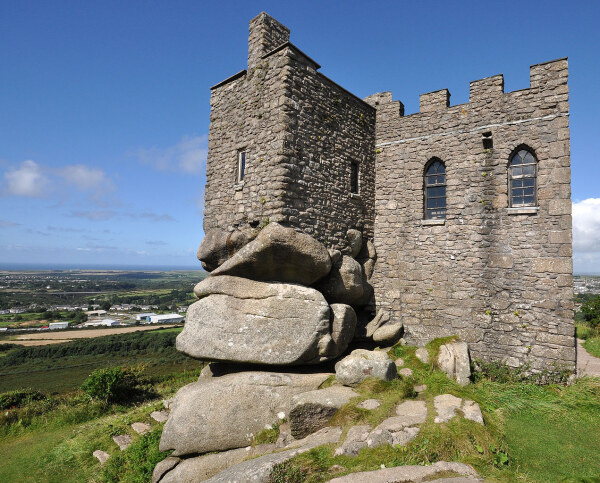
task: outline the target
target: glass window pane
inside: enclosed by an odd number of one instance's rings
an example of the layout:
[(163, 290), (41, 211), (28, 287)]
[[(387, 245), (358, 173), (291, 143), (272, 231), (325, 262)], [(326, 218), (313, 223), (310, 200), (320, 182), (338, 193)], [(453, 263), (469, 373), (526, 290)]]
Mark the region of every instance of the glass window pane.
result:
[(526, 178), (522, 180), (524, 188), (525, 187), (534, 187), (535, 185), (535, 179), (533, 178)]
[(513, 205), (519, 205), (523, 203), (523, 197), (517, 196), (513, 196)]
[(523, 190), (523, 194), (529, 196), (533, 196), (534, 194), (534, 188), (530, 187), (532, 188), (526, 188)]
[(534, 197), (532, 196), (526, 196), (522, 199), (524, 200), (524, 204), (533, 204), (534, 202)]
[(512, 177), (522, 176), (523, 170), (524, 169), (520, 166), (516, 166), (512, 168)]
[(513, 188), (516, 188), (521, 187), (525, 184), (522, 183), (526, 180), (520, 179), (516, 179), (518, 180), (511, 180), (511, 184)]
[(531, 153), (527, 152), (525, 152), (525, 154), (523, 157), (524, 163), (535, 163), (535, 159)]
[(535, 173), (535, 166), (533, 165), (525, 165), (527, 166), (523, 166), (523, 175), (528, 176), (533, 176)]
[(522, 161), (520, 157), (517, 152), (517, 154), (512, 158), (511, 163), (511, 165), (517, 165), (522, 164)]

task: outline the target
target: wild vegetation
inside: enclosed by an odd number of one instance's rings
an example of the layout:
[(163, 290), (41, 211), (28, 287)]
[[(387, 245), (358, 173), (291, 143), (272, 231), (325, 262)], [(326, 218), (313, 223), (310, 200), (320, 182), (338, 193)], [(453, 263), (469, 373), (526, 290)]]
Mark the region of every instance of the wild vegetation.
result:
[[(583, 378), (571, 385), (559, 384), (540, 385), (501, 364), (479, 365), (482, 371), (470, 386), (460, 387), (431, 364), (423, 364), (415, 356), (415, 348), (398, 345), (389, 352), (392, 357), (401, 357), (413, 371), (413, 376), (388, 382), (367, 380), (357, 388), (360, 396), (341, 409), (330, 423), (346, 428), (359, 423), (376, 424), (393, 414), (396, 404), (405, 399), (417, 398), (428, 402), (429, 416), (417, 438), (406, 447), (385, 446), (373, 449), (366, 448), (356, 457), (334, 456), (332, 446), (322, 446), (276, 467), (271, 478), (273, 482), (320, 482), (346, 473), (407, 464), (427, 464), (441, 460), (460, 461), (471, 465), (483, 476), (493, 481), (508, 482), (597, 481), (600, 474), (600, 461), (597, 457), (598, 437), (600, 433), (600, 379)], [(161, 400), (198, 377), (199, 368), (189, 371), (176, 370), (166, 375), (150, 377), (143, 369), (114, 368), (97, 370), (83, 385), (84, 390), (76, 390), (66, 394), (51, 395), (38, 390), (13, 391), (0, 396), (0, 406), (9, 408), (0, 415), (0, 481), (103, 482), (149, 482), (153, 466), (169, 454), (157, 450), (162, 427), (148, 416), (151, 412), (162, 408)], [(445, 424), (434, 424), (432, 402), (435, 395), (447, 393), (479, 403), (484, 416), (485, 426), (462, 418), (455, 418)], [(133, 444), (124, 451), (120, 452), (110, 438), (118, 433), (135, 435)], [(130, 424), (137, 421), (149, 423), (153, 429), (142, 437), (133, 433)], [(274, 441), (279, 429), (275, 427), (256, 436), (255, 444)], [(370, 398), (377, 398), (382, 404), (372, 412), (357, 407), (359, 403)], [(112, 454), (107, 463), (101, 466), (91, 453), (98, 448)], [(162, 334), (152, 343), (144, 340), (152, 334), (145, 333), (139, 347), (160, 349)], [(139, 388), (129, 395), (120, 385), (126, 377), (133, 377), (126, 386)], [(433, 357), (442, 341), (436, 340), (427, 347)], [(119, 351), (124, 349), (111, 339), (101, 344)], [(418, 395), (414, 390), (414, 385), (427, 384), (427, 389)]]
[(584, 340), (583, 347), (591, 354), (600, 358), (600, 295), (596, 294), (579, 294), (576, 300), (582, 303), (580, 310), (576, 312), (575, 316), (577, 332), (577, 337)]

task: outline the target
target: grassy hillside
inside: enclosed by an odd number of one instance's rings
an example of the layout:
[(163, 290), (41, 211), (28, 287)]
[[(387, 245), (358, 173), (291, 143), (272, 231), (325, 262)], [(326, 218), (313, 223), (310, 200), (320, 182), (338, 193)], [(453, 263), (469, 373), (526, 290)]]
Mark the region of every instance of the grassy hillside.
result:
[[(357, 457), (333, 456), (333, 447), (325, 445), (299, 456), (277, 468), (280, 479), (273, 481), (300, 482), (321, 482), (345, 473), (406, 464), (428, 464), (439, 460), (458, 461), (472, 465), (486, 480), (505, 482), (600, 482), (600, 459), (598, 455), (600, 428), (600, 379), (583, 378), (570, 385), (539, 385), (520, 380), (521, 376), (501, 366), (487, 366), (474, 383), (466, 387), (459, 386), (430, 364), (423, 364), (415, 356), (415, 348), (398, 346), (389, 353), (395, 358), (400, 356), (413, 371), (413, 376), (389, 382), (367, 380), (356, 389), (361, 395), (341, 409), (330, 424), (346, 427), (357, 424), (375, 424), (392, 415), (399, 401), (413, 398), (426, 401), (429, 408), (428, 418), (417, 438), (406, 447), (385, 446), (373, 449), (364, 449)], [(157, 397), (134, 404), (104, 404), (90, 400), (79, 391), (30, 401), (0, 414), (0, 481), (47, 482), (149, 482), (153, 465), (168, 455), (157, 450), (162, 425), (151, 420), (149, 413), (162, 407), (161, 400), (198, 377), (199, 369), (152, 378), (151, 385)], [(446, 393), (476, 401), (482, 410), (486, 426), (461, 418), (455, 418), (444, 424), (433, 423), (433, 397)], [(111, 439), (112, 435), (124, 433), (134, 436), (134, 444), (121, 453)], [(132, 432), (130, 424), (137, 421), (151, 423), (152, 431), (142, 437)], [(357, 408), (359, 403), (370, 398), (381, 400), (381, 406), (372, 411)], [(102, 467), (91, 454), (98, 448), (111, 454), (109, 461)], [(416, 394), (412, 388), (420, 383), (428, 386), (424, 392)], [(435, 342), (429, 346), (433, 356), (439, 345)]]

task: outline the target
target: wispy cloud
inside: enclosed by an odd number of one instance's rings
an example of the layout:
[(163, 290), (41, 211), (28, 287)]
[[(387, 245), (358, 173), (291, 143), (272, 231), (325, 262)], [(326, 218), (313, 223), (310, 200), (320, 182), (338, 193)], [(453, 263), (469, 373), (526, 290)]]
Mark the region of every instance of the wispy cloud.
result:
[(118, 216), (117, 212), (110, 210), (75, 210), (70, 213), (71, 217), (87, 219), (91, 221), (106, 221), (114, 218)]
[(114, 188), (113, 182), (109, 179), (104, 171), (98, 168), (89, 167), (82, 164), (75, 165), (70, 165), (60, 169), (59, 174), (71, 185), (80, 191), (95, 192), (99, 192), (112, 191)]
[(139, 218), (149, 220), (155, 222), (171, 222), (176, 220), (170, 215), (166, 214), (159, 214), (148, 212), (147, 212), (139, 214)]
[(150, 241), (146, 241), (147, 246), (148, 245), (155, 246), (166, 246), (167, 244), (166, 242), (158, 240), (152, 240)]
[(32, 160), (25, 160), (17, 167), (9, 170), (4, 173), (5, 184), (4, 191), (7, 195), (30, 197), (41, 197), (45, 195), (49, 181), (47, 177), (43, 172), (40, 166)]
[(8, 220), (0, 220), (0, 228), (12, 228), (14, 227), (21, 226), (21, 224)]
[(198, 174), (204, 171), (208, 149), (208, 135), (200, 136), (185, 136), (177, 143), (166, 148), (154, 147), (147, 149), (142, 148), (130, 154), (134, 157), (138, 159), (141, 163), (149, 165), (160, 171), (177, 171), (189, 174)]
[(573, 204), (573, 249), (577, 252), (600, 252), (600, 198), (589, 198)]

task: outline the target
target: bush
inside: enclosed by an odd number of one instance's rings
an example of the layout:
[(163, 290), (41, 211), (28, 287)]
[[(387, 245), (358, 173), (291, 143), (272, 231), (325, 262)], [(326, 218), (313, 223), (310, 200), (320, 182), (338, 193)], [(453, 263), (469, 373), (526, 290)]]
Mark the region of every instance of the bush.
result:
[(597, 295), (587, 300), (581, 307), (581, 312), (585, 321), (590, 327), (594, 329), (600, 326), (600, 295)]
[(46, 395), (39, 391), (29, 388), (28, 389), (18, 390), (7, 392), (0, 394), (0, 410), (3, 410), (22, 407), (34, 401), (46, 399)]
[(81, 388), (91, 399), (97, 400), (106, 403), (119, 403), (130, 402), (147, 398), (155, 395), (149, 390), (147, 381), (141, 375), (144, 366), (138, 366), (134, 368), (127, 368), (115, 367), (95, 370), (84, 382)]

